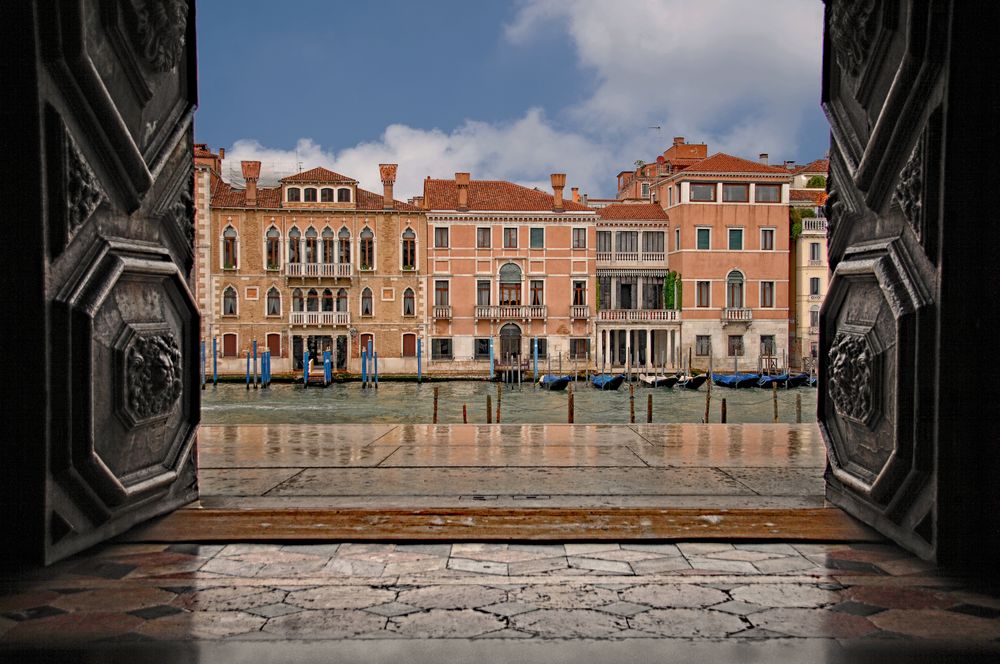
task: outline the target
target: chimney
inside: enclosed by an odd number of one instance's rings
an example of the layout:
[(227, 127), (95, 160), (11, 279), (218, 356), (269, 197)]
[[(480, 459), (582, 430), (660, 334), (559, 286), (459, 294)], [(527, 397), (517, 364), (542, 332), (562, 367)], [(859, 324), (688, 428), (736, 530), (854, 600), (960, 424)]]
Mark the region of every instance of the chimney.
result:
[(564, 207), (563, 198), (563, 190), (565, 186), (566, 176), (564, 173), (555, 173), (550, 176), (552, 188), (554, 193), (553, 210), (559, 212), (563, 211)]
[(389, 210), (394, 208), (393, 185), (396, 179), (398, 164), (379, 164), (380, 175), (383, 186), (383, 209)]
[(582, 197), (582, 204), (586, 206), (587, 204), (588, 206), (588, 196), (585, 192)]
[(673, 146), (682, 145), (686, 142), (683, 136), (678, 136), (673, 138)]
[(768, 153), (760, 153), (759, 156), (759, 160), (762, 165), (768, 165), (768, 161), (769, 157)]
[(571, 187), (572, 196), (572, 200), (575, 204), (580, 202), (579, 187)]
[(794, 169), (794, 168), (796, 164), (795, 160), (787, 160), (784, 162), (784, 166), (788, 169)]
[(241, 161), (242, 174), (246, 182), (245, 198), (245, 202), (248, 207), (255, 207), (257, 204), (257, 181), (260, 175), (261, 161)]
[(222, 160), (225, 158), (225, 149), (221, 147), (220, 146), (218, 153), (219, 155), (219, 159)]
[(458, 192), (458, 210), (463, 212), (468, 211), (468, 192), (470, 181), (470, 174), (467, 172), (456, 172), (455, 176), (455, 180)]

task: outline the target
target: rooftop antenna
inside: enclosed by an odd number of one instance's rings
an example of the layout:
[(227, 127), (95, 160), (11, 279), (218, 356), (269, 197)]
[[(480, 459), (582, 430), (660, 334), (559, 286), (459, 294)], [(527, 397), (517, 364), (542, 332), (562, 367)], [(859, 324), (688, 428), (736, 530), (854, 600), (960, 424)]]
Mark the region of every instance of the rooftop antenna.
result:
[(663, 128), (659, 125), (655, 125), (657, 126), (649, 126), (648, 129), (654, 129), (659, 131)]

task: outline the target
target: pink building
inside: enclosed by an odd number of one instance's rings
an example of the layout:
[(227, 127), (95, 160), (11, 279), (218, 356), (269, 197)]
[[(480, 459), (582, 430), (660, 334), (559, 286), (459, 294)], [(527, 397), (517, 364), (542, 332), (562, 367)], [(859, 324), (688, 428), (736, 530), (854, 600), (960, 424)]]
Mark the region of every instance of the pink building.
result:
[(427, 281), (430, 340), (430, 371), (486, 370), (491, 346), (498, 362), (511, 357), (527, 360), (533, 353), (533, 340), (537, 340), (540, 362), (562, 359), (564, 370), (576, 363), (581, 367), (591, 362), (592, 316), (596, 283), (596, 211), (564, 197), (565, 174), (552, 174), (552, 194), (505, 181), (471, 180), (468, 173), (456, 173), (454, 179), (425, 179), (423, 200), (428, 222)]

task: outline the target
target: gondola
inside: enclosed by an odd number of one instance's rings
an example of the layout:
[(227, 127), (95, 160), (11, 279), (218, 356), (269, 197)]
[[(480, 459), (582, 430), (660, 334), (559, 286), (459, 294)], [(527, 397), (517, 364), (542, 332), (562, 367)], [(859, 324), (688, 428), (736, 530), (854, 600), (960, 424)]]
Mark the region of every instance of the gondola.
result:
[(748, 388), (757, 385), (760, 378), (759, 374), (748, 373), (716, 374), (712, 373), (712, 380), (715, 385), (732, 388)]
[(786, 383), (786, 387), (791, 388), (795, 388), (803, 386), (808, 382), (810, 377), (808, 373), (796, 373), (789, 376)]
[(655, 375), (639, 374), (639, 380), (645, 387), (673, 387), (678, 381), (678, 377), (675, 375)]
[(817, 387), (818, 377), (819, 376), (813, 375), (808, 378), (807, 385), (810, 387)]
[(625, 374), (598, 374), (591, 377), (591, 382), (594, 387), (601, 390), (617, 390), (625, 379)]
[(708, 377), (706, 373), (694, 376), (686, 376), (679, 378), (677, 384), (676, 382), (677, 387), (681, 387), (692, 390), (697, 390), (705, 383)]
[(553, 391), (564, 391), (572, 379), (570, 376), (563, 375), (545, 374), (540, 377), (539, 382), (539, 386), (545, 389)]
[(769, 375), (764, 375), (760, 376), (757, 385), (762, 388), (771, 388), (773, 384), (782, 387), (789, 380), (789, 376), (786, 372), (781, 374)]

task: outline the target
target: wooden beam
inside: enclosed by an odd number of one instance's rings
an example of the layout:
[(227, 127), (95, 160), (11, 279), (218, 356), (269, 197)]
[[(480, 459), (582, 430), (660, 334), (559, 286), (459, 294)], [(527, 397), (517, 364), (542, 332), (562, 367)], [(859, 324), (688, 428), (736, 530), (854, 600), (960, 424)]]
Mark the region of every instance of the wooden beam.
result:
[(195, 507), (182, 509), (130, 531), (120, 538), (130, 542), (195, 541), (328, 540), (340, 541), (411, 540), (481, 541), (710, 540), (882, 541), (879, 535), (837, 508), (770, 509), (628, 508), (569, 509), (550, 508), (296, 509), (207, 509)]

